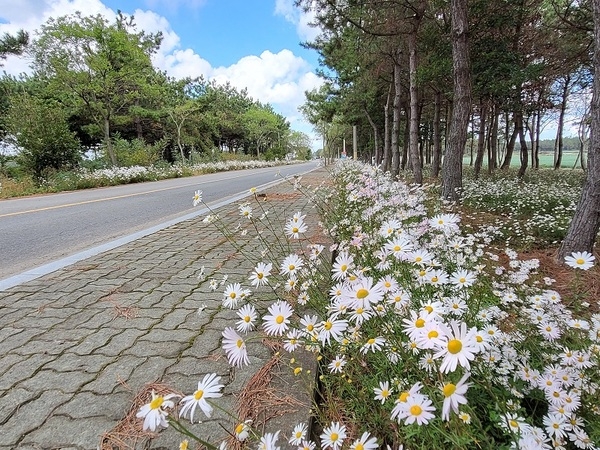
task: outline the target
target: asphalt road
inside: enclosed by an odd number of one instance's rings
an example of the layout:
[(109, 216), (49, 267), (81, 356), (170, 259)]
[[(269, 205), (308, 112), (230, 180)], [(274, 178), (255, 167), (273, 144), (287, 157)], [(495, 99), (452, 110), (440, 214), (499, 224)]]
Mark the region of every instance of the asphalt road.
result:
[(203, 190), (203, 201), (210, 205), (218, 205), (228, 201), (236, 201), (251, 188), (278, 181), (284, 176), (301, 174), (316, 167), (315, 161), (304, 164), (227, 172), (176, 179), (21, 198), (0, 201), (0, 282), (36, 268), (68, 257), (119, 239), (135, 238), (136, 234), (150, 233), (153, 229), (200, 212), (201, 207), (192, 207), (192, 198), (195, 190)]

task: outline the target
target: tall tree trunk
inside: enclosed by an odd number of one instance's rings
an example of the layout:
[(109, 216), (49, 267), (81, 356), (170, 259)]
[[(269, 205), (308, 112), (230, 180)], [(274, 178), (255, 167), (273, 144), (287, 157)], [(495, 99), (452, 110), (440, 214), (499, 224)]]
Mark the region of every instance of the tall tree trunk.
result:
[(452, 18), (452, 43), (454, 104), (448, 145), (443, 163), (442, 174), (442, 197), (449, 200), (456, 201), (460, 200), (462, 185), (462, 163), (464, 150), (466, 145), (469, 117), (471, 110), (471, 79), (469, 63), (467, 0), (451, 0)]
[(588, 153), (588, 165), (586, 177), (574, 215), (566, 236), (560, 247), (558, 257), (563, 262), (565, 257), (575, 251), (587, 251), (592, 253), (600, 228), (600, 2), (593, 0), (594, 34), (594, 48), (593, 63), (594, 71), (593, 94), (591, 105), (591, 119), (590, 142)]
[[(522, 110), (519, 109), (515, 114), (515, 126), (518, 131), (519, 140), (520, 144), (520, 166), (518, 174), (518, 177), (521, 178), (524, 176), (528, 165), (528, 151), (527, 144), (524, 133), (523, 128), (523, 117)], [(520, 108), (520, 104), (518, 107)]]
[[(506, 151), (505, 155), (504, 160), (500, 168), (501, 170), (505, 170), (509, 169), (511, 162), (518, 133), (518, 128), (515, 126), (506, 147)], [(507, 124), (507, 132), (508, 130), (508, 122)]]
[[(540, 143), (541, 123), (541, 119), (542, 113), (541, 109), (538, 109), (535, 118), (534, 133), (534, 137), (532, 145), (532, 167), (539, 170), (539, 147)], [(540, 91), (540, 102), (541, 100), (542, 94)]]
[(400, 159), (400, 153), (398, 144), (400, 121), (401, 83), (401, 73), (400, 58), (401, 52), (398, 48), (396, 55), (394, 66), (394, 88), (393, 111), (392, 134), (391, 138), (392, 156), (392, 165), (391, 172), (394, 177), (397, 177), (399, 173)]
[(486, 102), (482, 99), (480, 102), (480, 123), (478, 137), (478, 141), (476, 158), (475, 163), (475, 177), (477, 178), (479, 175), (482, 167), (485, 148), (485, 135), (487, 116), (487, 110), (488, 106)]
[(493, 113), (492, 116), (492, 120), (490, 125), (489, 142), (489, 154), (490, 156), (488, 161), (490, 173), (498, 168), (498, 151), (497, 147), (498, 141), (498, 132), (499, 122), (497, 109), (497, 105), (493, 103), (492, 108)]
[(409, 154), (415, 183), (422, 184), (423, 180), (422, 173), (421, 160), (419, 154), (419, 101), (418, 96), (417, 73), (418, 62), (417, 61), (417, 40), (418, 24), (421, 18), (415, 18), (416, 23), (408, 37), (409, 59), (409, 78), (410, 100), (410, 124), (409, 147)]
[[(381, 157), (381, 154), (379, 146), (379, 130), (377, 126), (369, 114), (367, 109), (363, 108), (366, 116), (370, 124), (373, 129), (374, 149), (374, 159), (373, 161), (375, 165), (378, 165)], [(371, 161), (368, 162), (371, 163)]]
[(389, 112), (389, 107), (391, 95), (392, 83), (390, 85), (384, 107), (384, 144), (383, 161), (382, 170), (385, 172), (389, 171), (391, 166), (392, 154), (390, 140)]
[(433, 177), (436, 178), (439, 176), (442, 150), (441, 149), (441, 91), (436, 90), (434, 100), (434, 108), (433, 131), (433, 150), (432, 173)]
[(404, 136), (402, 148), (401, 167), (402, 171), (406, 169), (409, 159), (409, 150), (410, 128), (410, 121), (407, 113), (407, 118), (404, 123)]
[(567, 105), (567, 101), (571, 78), (568, 73), (564, 78), (564, 83), (562, 91), (562, 96), (559, 115), (557, 127), (557, 132), (555, 141), (554, 166), (554, 170), (560, 169), (562, 161), (563, 147), (563, 139), (564, 119), (566, 111)]
[(108, 154), (111, 164), (111, 165), (116, 166), (118, 162), (114, 150), (110, 134), (110, 117), (108, 114), (104, 116), (104, 140), (107, 154)]
[[(469, 166), (473, 168), (474, 162), (474, 132), (473, 132), (470, 140), (470, 144), (469, 155), (470, 153)], [(472, 111), (470, 117), (470, 122), (472, 126), (473, 131), (474, 129), (475, 120), (474, 118), (474, 114)]]

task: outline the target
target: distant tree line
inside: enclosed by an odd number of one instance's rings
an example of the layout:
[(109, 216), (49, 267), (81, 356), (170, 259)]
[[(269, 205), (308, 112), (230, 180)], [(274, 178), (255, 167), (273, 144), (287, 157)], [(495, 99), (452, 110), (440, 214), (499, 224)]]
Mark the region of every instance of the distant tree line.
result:
[(92, 150), (102, 164), (111, 165), (151, 164), (160, 161), (185, 163), (198, 158), (219, 158), (222, 152), (242, 154), (266, 159), (285, 158), (288, 154), (299, 158), (310, 157), (311, 143), (305, 134), (291, 130), (288, 122), (269, 105), (252, 99), (245, 90), (239, 90), (228, 84), (221, 85), (201, 78), (175, 79), (153, 67), (151, 59), (162, 43), (162, 35), (137, 31), (133, 17), (120, 13), (112, 22), (101, 16), (86, 16), (78, 14), (50, 19), (39, 29), (30, 43), (28, 34), (20, 31), (16, 36), (6, 35), (0, 40), (0, 60), (10, 54), (19, 54), (24, 51), (31, 59), (32, 75), (10, 76), (5, 74), (0, 80), (0, 138), (19, 149), (18, 163), (37, 178), (43, 178), (48, 171), (67, 169), (78, 165), (84, 152)]

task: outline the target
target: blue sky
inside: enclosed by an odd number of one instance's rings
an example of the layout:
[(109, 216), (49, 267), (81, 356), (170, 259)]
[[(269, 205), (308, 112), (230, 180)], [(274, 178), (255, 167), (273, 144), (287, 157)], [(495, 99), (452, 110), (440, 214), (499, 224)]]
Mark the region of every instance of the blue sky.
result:
[[(316, 74), (317, 54), (302, 47), (299, 42), (314, 39), (318, 31), (308, 25), (312, 17), (293, 6), (293, 0), (18, 0), (0, 0), (0, 33), (13, 33), (19, 29), (25, 29), (33, 36), (36, 29), (50, 18), (70, 14), (79, 11), (85, 14), (101, 14), (112, 20), (118, 10), (134, 16), (138, 28), (150, 32), (160, 31), (164, 34), (163, 45), (153, 61), (155, 66), (176, 78), (200, 76), (222, 83), (229, 82), (238, 89), (246, 88), (251, 96), (262, 102), (271, 104), (276, 111), (287, 117), (293, 128), (312, 135), (312, 127), (304, 121), (297, 109), (304, 101), (304, 91), (318, 87), (321, 81)], [(11, 57), (5, 63), (3, 69), (12, 74), (29, 71), (27, 59)]]

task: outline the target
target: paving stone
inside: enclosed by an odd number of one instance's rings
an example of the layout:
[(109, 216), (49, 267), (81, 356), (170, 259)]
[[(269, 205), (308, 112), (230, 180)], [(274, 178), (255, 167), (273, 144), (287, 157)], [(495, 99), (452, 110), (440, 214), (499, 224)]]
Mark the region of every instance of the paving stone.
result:
[(114, 392), (120, 386), (127, 381), (134, 369), (145, 362), (147, 358), (141, 358), (130, 355), (121, 355), (120, 357), (104, 366), (94, 380), (84, 386), (82, 391), (87, 391), (95, 393), (108, 395)]
[(100, 441), (100, 436), (114, 426), (115, 422), (105, 417), (100, 417), (76, 419), (72, 419), (66, 416), (52, 416), (47, 421), (43, 427), (28, 434), (23, 440), (23, 445), (40, 446), (36, 448), (51, 449), (65, 449), (69, 448), (78, 449), (86, 449), (93, 450), (97, 449)]
[(104, 346), (97, 349), (96, 352), (103, 355), (111, 357), (116, 357), (133, 346), (137, 339), (143, 337), (149, 333), (149, 331), (135, 328), (129, 328), (124, 330), (110, 339), (109, 343)]
[(135, 368), (132, 374), (126, 379), (127, 387), (135, 392), (139, 391), (143, 386), (149, 383), (162, 380), (165, 372), (171, 366), (176, 363), (176, 359), (169, 358), (162, 356), (153, 356), (149, 358), (142, 364)]
[(41, 370), (21, 382), (17, 386), (31, 391), (40, 392), (46, 389), (50, 389), (66, 393), (75, 393), (83, 386), (94, 379), (97, 375), (94, 373), (88, 373), (79, 371), (67, 372), (60, 372), (53, 370)]
[[(26, 434), (36, 429), (46, 422), (48, 416), (50, 416), (53, 410), (71, 398), (71, 394), (65, 394), (59, 391), (47, 390), (43, 390), (39, 396), (20, 408), (10, 417), (8, 421), (0, 426), (0, 434), (2, 437), (2, 443), (17, 448), (17, 444), (24, 438)], [(48, 429), (48, 427), (43, 428)]]
[(159, 328), (165, 330), (173, 330), (178, 329), (181, 324), (185, 323), (188, 316), (195, 314), (197, 310), (191, 311), (178, 307), (173, 310), (166, 313), (157, 324), (155, 328)]
[(0, 424), (5, 423), (18, 409), (20, 407), (34, 398), (36, 394), (33, 393), (22, 388), (13, 388), (5, 392), (5, 394), (0, 397)]
[(54, 415), (62, 415), (67, 416), (72, 419), (79, 419), (99, 417), (102, 416), (110, 420), (117, 421), (121, 419), (127, 411), (123, 411), (123, 405), (130, 404), (134, 396), (128, 392), (114, 393), (110, 395), (110, 401), (108, 401), (106, 396), (87, 391), (78, 393), (54, 411)]
[(41, 369), (47, 362), (51, 361), (54, 357), (49, 355), (39, 354), (35, 354), (34, 355), (23, 357), (26, 358), (12, 365), (0, 378), (0, 391), (9, 389), (18, 383), (30, 377)]
[(96, 374), (100, 372), (112, 359), (100, 354), (86, 355), (79, 355), (68, 352), (59, 356), (45, 365), (43, 369), (50, 369), (59, 372), (73, 372), (77, 371), (85, 373)]
[(131, 355), (143, 358), (158, 355), (169, 358), (177, 358), (185, 350), (189, 347), (189, 343), (184, 343), (173, 341), (159, 341), (157, 342), (145, 340), (146, 341), (139, 340), (132, 346), (123, 352), (123, 355)]
[(71, 349), (70, 351), (76, 354), (83, 355), (91, 354), (97, 349), (102, 347), (107, 344), (110, 340), (112, 338), (121, 332), (122, 330), (111, 328), (101, 328), (91, 334), (81, 343), (77, 346)]
[(48, 355), (58, 355), (64, 352), (65, 350), (78, 345), (78, 341), (54, 340), (45, 339), (43, 334), (30, 340), (21, 346), (14, 349), (13, 353), (26, 356), (27, 355), (43, 354)]

